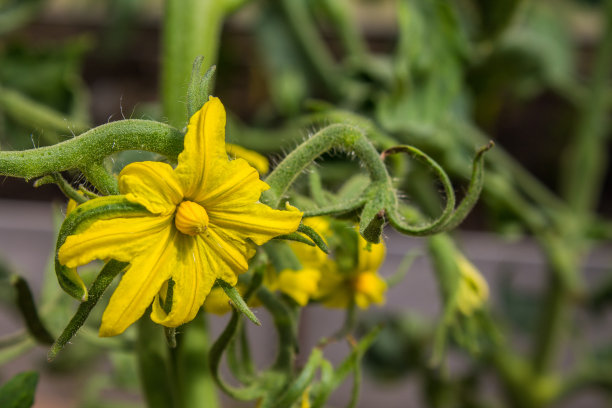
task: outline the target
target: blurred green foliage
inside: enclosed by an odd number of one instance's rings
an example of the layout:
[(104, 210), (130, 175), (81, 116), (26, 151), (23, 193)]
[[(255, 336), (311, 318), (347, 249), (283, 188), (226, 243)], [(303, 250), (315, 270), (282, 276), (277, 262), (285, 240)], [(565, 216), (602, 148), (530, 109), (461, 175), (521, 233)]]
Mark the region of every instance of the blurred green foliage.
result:
[[(424, 400), (433, 407), (548, 407), (581, 391), (597, 389), (609, 400), (612, 394), (610, 345), (585, 339), (583, 345), (568, 341), (585, 326), (603, 324), (612, 298), (610, 273), (600, 282), (585, 284), (587, 272), (581, 265), (593, 244), (612, 239), (612, 223), (597, 211), (600, 201), (575, 202), (574, 195), (592, 195), (598, 199), (607, 169), (607, 159), (587, 152), (606, 152), (609, 146), (610, 72), (612, 1), (442, 0), (351, 1), (347, 0), (256, 0), (230, 2), (223, 18), (215, 15), (215, 25), (246, 3), (252, 7), (249, 28), (253, 44), (247, 78), (238, 78), (241, 102), (249, 109), (248, 125), (229, 115), (228, 140), (274, 156), (305, 138), (302, 128), (313, 129), (333, 123), (347, 123), (362, 128), (380, 151), (399, 144), (411, 144), (431, 154), (457, 182), (468, 179), (474, 149), (489, 140), (484, 131), (496, 131), (508, 109), (537, 105), (543, 95), (552, 95), (563, 107), (563, 114), (544, 129), (531, 129), (530, 122), (523, 126), (549, 154), (557, 185), (547, 187), (500, 145), (490, 153), (484, 187), (481, 224), (507, 237), (534, 236), (547, 260), (544, 288), (527, 292), (513, 285), (512, 278), (517, 272), (504, 265), (504, 278), (492, 297), (500, 301), (476, 316), (443, 315), (434, 323), (406, 314), (374, 316), (364, 326), (387, 323), (366, 358), (366, 365), (376, 377), (395, 381), (411, 373), (422, 380)], [(38, 46), (6, 36), (35, 17), (43, 1), (0, 1), (0, 142), (3, 149), (23, 149), (53, 143), (89, 127), (89, 93), (82, 79), (82, 64), (92, 46), (91, 38), (76, 38), (65, 43)], [(367, 176), (343, 156), (328, 154), (323, 171), (302, 176), (293, 198), (307, 209), (321, 203), (302, 194), (317, 184), (318, 201), (359, 195), (358, 186), (367, 183)], [(411, 200), (403, 215), (411, 220), (437, 216), (444, 203), (429, 169), (417, 163), (394, 157), (388, 165)], [(121, 380), (134, 373), (134, 361), (125, 355), (136, 340), (131, 334), (118, 341), (100, 342), (92, 331), (103, 307), (98, 307), (78, 342), (57, 362), (71, 369), (95, 357), (96, 346), (120, 350), (110, 355)], [(145, 1), (113, 2), (115, 13), (103, 40), (106, 53), (117, 59)], [(51, 272), (43, 290), (40, 313), (52, 334), (58, 334), (74, 312), (72, 301), (61, 294)], [(376, 49), (376, 40), (355, 17), (361, 9), (376, 6), (393, 9), (384, 31), (389, 35), (382, 51)], [(458, 376), (431, 364), (429, 357), (441, 332), (450, 350), (467, 356), (467, 371)], [(219, 78), (232, 82), (235, 65), (245, 65), (244, 54), (223, 44), (209, 52), (212, 65), (219, 47)], [(34, 345), (32, 336), (21, 332), (0, 357), (4, 362)], [(596, 44), (584, 44), (573, 18), (576, 13), (596, 27)], [(494, 400), (481, 392), (480, 383), (492, 372), (506, 394)], [(97, 377), (88, 388), (85, 407), (102, 407), (96, 396), (110, 381)], [(130, 161), (152, 156), (126, 151), (113, 163), (116, 171)], [(327, 378), (330, 385), (348, 374), (348, 369)], [(527, 342), (527, 351), (514, 349), (514, 338)], [(567, 353), (577, 356), (569, 365), (561, 362)], [(358, 360), (347, 359), (346, 366), (356, 370)], [(317, 395), (331, 392), (321, 386)], [(586, 323), (576, 317), (587, 313)], [(347, 268), (355, 261), (345, 257)], [(356, 253), (347, 245), (346, 254)]]

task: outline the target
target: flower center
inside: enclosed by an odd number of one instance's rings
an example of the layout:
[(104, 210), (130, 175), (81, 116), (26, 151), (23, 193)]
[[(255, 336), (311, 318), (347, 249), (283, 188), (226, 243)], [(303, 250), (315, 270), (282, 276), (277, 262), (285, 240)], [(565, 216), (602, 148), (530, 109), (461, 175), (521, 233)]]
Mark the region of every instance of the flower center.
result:
[(370, 273), (359, 273), (353, 280), (353, 287), (355, 292), (363, 294), (368, 297), (374, 297), (377, 287), (377, 280), (374, 274)]
[(200, 205), (191, 201), (182, 201), (178, 207), (175, 217), (175, 226), (182, 233), (193, 236), (201, 233), (205, 231), (209, 222), (209, 218), (205, 209)]

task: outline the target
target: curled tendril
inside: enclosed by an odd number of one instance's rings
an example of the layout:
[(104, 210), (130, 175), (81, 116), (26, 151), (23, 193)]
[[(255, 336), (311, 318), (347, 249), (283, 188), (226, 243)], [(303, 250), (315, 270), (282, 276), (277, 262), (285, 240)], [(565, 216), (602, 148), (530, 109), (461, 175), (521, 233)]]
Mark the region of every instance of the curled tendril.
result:
[[(284, 195), (300, 173), (325, 152), (336, 149), (354, 153), (363, 164), (369, 174), (369, 185), (356, 197), (351, 195), (350, 199), (340, 199), (326, 207), (320, 207), (306, 210), (305, 216), (340, 214), (362, 208), (360, 220), (360, 233), (367, 240), (374, 243), (379, 242), (383, 225), (387, 219), (394, 228), (403, 234), (422, 236), (449, 230), (455, 227), (465, 218), (476, 202), (482, 188), (483, 182), (484, 153), (493, 146), (492, 141), (478, 151), (474, 160), (472, 175), (466, 196), (457, 207), (453, 186), (448, 176), (441, 166), (419, 149), (411, 146), (398, 146), (385, 150), (380, 156), (368, 139), (362, 129), (351, 125), (333, 124), (321, 130), (299, 146), (286, 157), (266, 179), (271, 188), (262, 195), (262, 201), (273, 207), (278, 207)], [(442, 183), (446, 198), (445, 207), (439, 217), (430, 222), (413, 225), (407, 224), (402, 217), (399, 210), (400, 205), (390, 176), (384, 164), (384, 158), (397, 153), (407, 153), (424, 162), (433, 170)], [(321, 198), (327, 194), (320, 187), (316, 175), (311, 176), (311, 186)]]
[(479, 196), (483, 186), (484, 178), (484, 153), (493, 147), (494, 143), (492, 141), (480, 148), (477, 152), (473, 162), (473, 169), (468, 189), (465, 196), (459, 205), (455, 209), (455, 199), (452, 185), (448, 177), (442, 168), (434, 161), (416, 148), (409, 146), (398, 146), (384, 151), (381, 156), (383, 159), (390, 155), (400, 153), (407, 153), (423, 159), (434, 171), (438, 176), (443, 184), (447, 199), (445, 208), (440, 216), (429, 223), (416, 225), (410, 225), (405, 222), (399, 212), (398, 207), (386, 209), (386, 214), (392, 226), (397, 230), (402, 233), (410, 235), (430, 235), (445, 231), (451, 230), (460, 224), (474, 206)]

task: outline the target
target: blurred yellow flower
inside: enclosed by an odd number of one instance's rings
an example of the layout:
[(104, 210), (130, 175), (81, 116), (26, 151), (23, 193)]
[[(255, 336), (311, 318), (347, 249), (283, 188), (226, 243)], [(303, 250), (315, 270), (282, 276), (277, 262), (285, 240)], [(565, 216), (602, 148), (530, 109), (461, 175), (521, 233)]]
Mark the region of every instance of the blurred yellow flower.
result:
[[(236, 284), (238, 275), (248, 269), (247, 261), (254, 253), (253, 242), (259, 246), (275, 236), (296, 231), (303, 213), (292, 207), (287, 211), (275, 210), (258, 202), (260, 194), (270, 187), (259, 178), (258, 172), (243, 159), (228, 160), (225, 145), (225, 110), (218, 98), (212, 98), (191, 118), (176, 169), (162, 162), (138, 162), (126, 166), (119, 175), (119, 190), (129, 201), (140, 204), (150, 212), (149, 216), (123, 217), (96, 221), (83, 232), (69, 237), (59, 251), (59, 261), (71, 269), (95, 259), (111, 258), (130, 264), (105, 310), (100, 329), (100, 336), (113, 336), (122, 332), (142, 315), (153, 301), (151, 317), (157, 323), (170, 327), (176, 327), (193, 319), (217, 279), (221, 279), (232, 285)], [(174, 281), (171, 310), (167, 314), (159, 302), (165, 299), (165, 289), (170, 278)]]
[(332, 308), (347, 308), (353, 303), (363, 309), (367, 309), (371, 304), (384, 304), (384, 295), (387, 289), (387, 283), (376, 273), (384, 261), (385, 253), (384, 243), (374, 244), (368, 244), (357, 232), (357, 263), (353, 271), (340, 271), (335, 263), (331, 260), (320, 265), (325, 271), (322, 275), (317, 296), (325, 306)]
[(270, 274), (266, 274), (266, 278), (263, 283), (271, 290), (278, 290), (290, 297), (301, 306), (306, 306), (309, 300), (317, 293), (319, 282), (321, 278), (321, 271), (311, 268), (305, 268), (300, 270), (285, 269), (278, 274), (272, 270)]
[(489, 293), (489, 289), (486, 281), (472, 263), (471, 263), (461, 254), (457, 252), (456, 260), (460, 273), (460, 277), (457, 296), (457, 307), (464, 315), (469, 316), (477, 309), (481, 307), (488, 298)]

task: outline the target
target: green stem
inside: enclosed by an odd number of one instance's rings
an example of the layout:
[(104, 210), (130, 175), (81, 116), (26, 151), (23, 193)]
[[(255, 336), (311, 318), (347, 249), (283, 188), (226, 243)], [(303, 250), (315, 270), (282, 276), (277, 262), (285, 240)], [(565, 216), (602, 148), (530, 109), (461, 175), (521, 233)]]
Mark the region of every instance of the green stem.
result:
[(187, 89), (193, 62), (197, 56), (204, 56), (202, 68), (203, 72), (216, 63), (222, 26), (229, 9), (225, 1), (219, 0), (167, 0), (164, 13), (163, 45), (161, 85), (162, 90), (164, 115), (170, 124), (182, 129), (188, 121), (186, 102)]
[(260, 288), (256, 295), (273, 317), (279, 338), (278, 342), (279, 348), (277, 356), (273, 367), (285, 373), (288, 380), (293, 374), (293, 366), (295, 358), (296, 344), (297, 339), (295, 337), (291, 316), (291, 312), (287, 306), (278, 298), (272, 293), (264, 288)]
[(90, 126), (85, 123), (69, 121), (66, 114), (56, 111), (27, 97), (19, 92), (5, 87), (0, 86), (0, 108), (9, 115), (19, 122), (31, 128), (37, 128), (49, 130), (64, 134), (70, 132), (77, 133), (81, 133), (87, 130)]
[(210, 369), (214, 379), (219, 387), (227, 394), (236, 399), (248, 401), (261, 397), (265, 394), (265, 390), (261, 387), (260, 383), (255, 381), (244, 387), (236, 387), (229, 384), (223, 380), (219, 369), (223, 353), (233, 339), (236, 333), (240, 316), (239, 312), (233, 310), (231, 319), (224, 330), (214, 343), (209, 354), (210, 358)]
[(608, 98), (609, 86), (609, 75), (612, 70), (612, 1), (607, 1), (604, 6), (605, 32), (596, 57), (594, 72), (591, 82), (590, 90), (582, 101), (581, 114), (574, 140), (567, 149), (567, 160), (564, 164), (561, 174), (564, 181), (564, 195), (573, 210), (583, 217), (596, 206), (601, 190), (607, 164), (607, 144), (610, 102)]
[(391, 182), (385, 166), (376, 150), (366, 137), (361, 129), (348, 125), (335, 124), (324, 128), (291, 152), (268, 176), (265, 181), (272, 187), (262, 194), (261, 201), (274, 208), (278, 207), (284, 194), (299, 175), (315, 160), (324, 153), (333, 149), (339, 149), (349, 153), (354, 152), (364, 165), (370, 176), (371, 181), (385, 184), (392, 190)]
[(118, 195), (119, 193), (118, 180), (105, 169), (104, 165), (100, 162), (95, 162), (82, 166), (80, 169), (90, 183), (103, 195)]
[(334, 28), (338, 33), (346, 53), (353, 62), (362, 61), (366, 60), (369, 56), (366, 44), (363, 40), (357, 22), (351, 12), (350, 8), (345, 4), (336, 0), (319, 0), (317, 4), (324, 8), (325, 12), (333, 24)]
[(314, 348), (306, 364), (298, 376), (294, 380), (290, 382), (290, 387), (271, 405), (275, 408), (283, 408), (292, 406), (300, 398), (307, 388), (312, 382), (316, 373), (316, 370), (323, 359), (323, 354), (321, 350), (317, 348)]
[(73, 200), (80, 205), (89, 199), (83, 195), (73, 188), (70, 183), (65, 180), (60, 173), (53, 173), (51, 176), (55, 183), (60, 189), (64, 194), (68, 198)]
[(23, 178), (27, 180), (53, 173), (76, 168), (85, 168), (116, 152), (127, 150), (145, 150), (163, 155), (171, 159), (176, 159), (183, 148), (183, 134), (176, 129), (165, 124), (153, 121), (130, 119), (109, 123), (92, 129), (75, 138), (51, 146), (21, 151), (0, 151), (0, 175)]
[(16, 301), (19, 311), (30, 334), (38, 343), (45, 344), (53, 344), (53, 337), (46, 328), (39, 316), (32, 293), (28, 284), (24, 279), (17, 275), (13, 275), (10, 280), (12, 285), (15, 289), (17, 295), (16, 297)]
[(179, 384), (183, 408), (214, 408), (219, 406), (218, 400), (210, 369), (208, 353), (210, 348), (210, 338), (204, 313), (199, 313), (193, 321), (181, 327), (177, 353), (176, 374)]
[(321, 79), (325, 82), (332, 91), (339, 91), (340, 85), (344, 82), (338, 71), (337, 67), (330, 52), (321, 38), (312, 19), (311, 15), (304, 0), (279, 0), (280, 5), (288, 22), (289, 27), (293, 29), (296, 38)]
[(562, 287), (562, 283), (555, 277), (551, 275), (551, 283), (545, 298), (545, 304), (541, 316), (533, 352), (533, 369), (535, 373), (541, 374), (545, 374), (550, 368), (555, 361), (559, 347), (564, 337), (562, 332), (566, 329), (567, 305), (567, 292)]
[(137, 355), (138, 359), (139, 370), (144, 397), (148, 408), (178, 408), (174, 394), (175, 390), (171, 386), (172, 382), (169, 361), (168, 351), (161, 327), (153, 323), (148, 316), (145, 316), (138, 321)]

